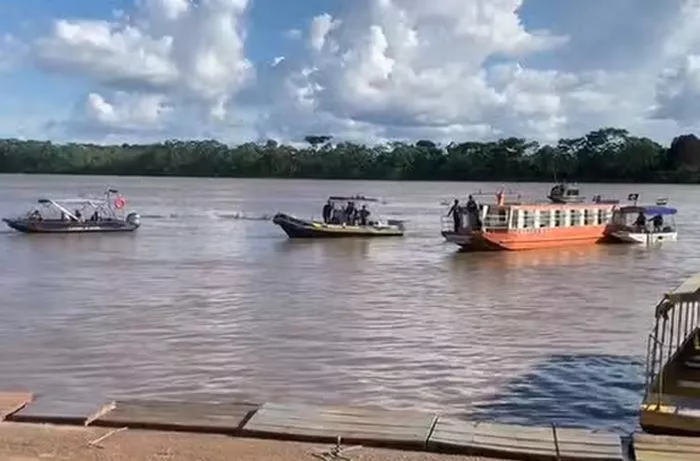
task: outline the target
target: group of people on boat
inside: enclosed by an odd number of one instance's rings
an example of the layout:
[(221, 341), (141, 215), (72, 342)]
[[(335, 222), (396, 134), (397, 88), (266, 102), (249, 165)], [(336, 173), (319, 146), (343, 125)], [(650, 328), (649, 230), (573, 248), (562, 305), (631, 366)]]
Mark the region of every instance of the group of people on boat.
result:
[[(647, 222), (647, 218), (643, 211), (639, 213), (634, 223), (635, 230), (642, 232), (648, 232)], [(661, 232), (664, 226), (664, 222), (663, 218), (660, 214), (654, 216), (651, 220), (654, 232)]]
[(360, 209), (357, 209), (353, 201), (349, 201), (344, 208), (339, 208), (329, 199), (323, 207), (322, 213), (323, 217), (323, 222), (327, 224), (347, 225), (356, 226), (366, 226), (370, 224), (368, 219), (371, 213), (364, 204)]
[(452, 216), (453, 219), (454, 231), (456, 233), (460, 232), (463, 226), (463, 217), (466, 216), (468, 220), (469, 227), (473, 229), (480, 229), (482, 225), (479, 215), (479, 206), (473, 196), (469, 195), (465, 206), (461, 205), (459, 200), (455, 199), (452, 206), (448, 212), (448, 217)]
[[(453, 218), (453, 229), (454, 233), (458, 233), (464, 228), (464, 217), (468, 218), (467, 219), (468, 228), (475, 230), (480, 230), (483, 226), (480, 216), (480, 206), (471, 194), (469, 195), (466, 203), (463, 207), (458, 199), (454, 200), (453, 204), (449, 210), (447, 216)], [(505, 194), (503, 190), (499, 190), (496, 195), (497, 200), (497, 204), (500, 208), (505, 205)]]

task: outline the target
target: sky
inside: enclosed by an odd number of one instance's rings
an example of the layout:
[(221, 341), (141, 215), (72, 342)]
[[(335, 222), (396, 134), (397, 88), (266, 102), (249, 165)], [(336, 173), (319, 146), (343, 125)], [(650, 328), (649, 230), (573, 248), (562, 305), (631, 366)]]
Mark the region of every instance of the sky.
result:
[(331, 135), (336, 139), (367, 143), (424, 139), (447, 143), (519, 136), (547, 143), (611, 125), (668, 144), (675, 136), (700, 130), (700, 0), (99, 0), (8, 0), (0, 4), (0, 137), (105, 143), (154, 142), (166, 139), (214, 139), (233, 144), (270, 139), (299, 143), (308, 134)]

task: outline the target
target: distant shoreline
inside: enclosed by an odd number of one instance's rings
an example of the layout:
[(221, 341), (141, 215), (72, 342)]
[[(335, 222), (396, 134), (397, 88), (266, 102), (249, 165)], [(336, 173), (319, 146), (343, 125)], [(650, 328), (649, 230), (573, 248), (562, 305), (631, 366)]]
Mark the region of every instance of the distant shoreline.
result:
[(413, 143), (397, 142), (381, 145), (369, 145), (344, 142), (332, 143), (332, 136), (306, 136), (307, 147), (297, 147), (281, 144), (273, 140), (230, 146), (214, 140), (194, 141), (171, 141), (140, 145), (55, 144), (50, 142), (0, 139), (0, 173), (96, 175), (215, 178), (348, 180), (488, 182), (553, 182), (564, 180), (586, 183), (657, 184), (700, 184), (700, 139), (692, 135), (681, 135), (667, 148), (650, 139), (632, 136), (624, 129), (604, 128), (575, 139), (562, 139), (553, 145), (541, 145), (536, 142), (514, 137), (494, 141), (439, 144), (429, 140), (420, 140)]
[[(139, 174), (95, 173), (69, 172), (6, 172), (0, 171), (0, 175), (13, 176), (68, 176), (87, 177), (91, 176), (98, 177), (141, 178), (197, 179), (214, 179), (273, 180), (296, 181), (352, 181), (356, 182), (360, 181), (373, 182), (428, 183), (485, 183), (492, 184), (519, 183), (532, 184), (536, 183), (545, 184), (553, 184), (557, 182), (554, 178), (546, 179), (470, 179), (458, 180), (436, 179), (401, 179), (379, 178), (339, 178), (260, 176), (199, 176), (191, 175)], [(699, 185), (700, 182), (642, 181), (626, 180), (621, 179), (617, 180), (569, 180), (563, 181), (580, 185), (623, 185), (627, 184), (634, 185), (673, 185), (688, 186)]]

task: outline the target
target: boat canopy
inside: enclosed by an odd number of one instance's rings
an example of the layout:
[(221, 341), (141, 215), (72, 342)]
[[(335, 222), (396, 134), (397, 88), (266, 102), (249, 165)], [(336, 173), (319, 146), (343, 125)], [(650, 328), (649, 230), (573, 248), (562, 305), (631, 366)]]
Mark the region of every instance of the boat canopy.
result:
[(89, 205), (103, 205), (107, 204), (107, 201), (98, 199), (71, 198), (65, 199), (54, 199), (40, 198), (37, 202), (43, 205), (49, 205), (62, 203), (63, 204)]
[(621, 212), (626, 214), (637, 213), (643, 213), (647, 215), (674, 215), (677, 213), (677, 209), (675, 208), (663, 206), (627, 206), (620, 208)]
[(347, 202), (351, 201), (364, 202), (379, 202), (380, 200), (376, 198), (372, 198), (358, 195), (354, 196), (333, 196), (329, 197), (329, 201), (334, 201)]

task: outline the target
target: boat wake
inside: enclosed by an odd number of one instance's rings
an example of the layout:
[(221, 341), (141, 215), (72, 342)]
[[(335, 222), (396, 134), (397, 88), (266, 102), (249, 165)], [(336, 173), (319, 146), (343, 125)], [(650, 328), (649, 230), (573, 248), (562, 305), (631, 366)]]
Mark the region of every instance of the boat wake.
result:
[(272, 220), (273, 214), (254, 214), (243, 212), (223, 212), (209, 211), (211, 212), (199, 213), (171, 213), (165, 214), (149, 213), (141, 214), (141, 219), (162, 220), (175, 220), (198, 219), (206, 218), (214, 220), (235, 220), (258, 221), (268, 221)]
[(262, 221), (268, 221), (273, 219), (273, 215), (264, 214), (260, 215), (252, 215), (244, 213), (234, 213), (230, 214), (219, 214), (216, 216), (220, 219), (229, 220), (239, 220)]

